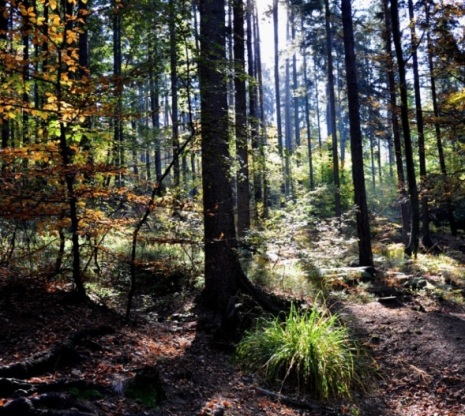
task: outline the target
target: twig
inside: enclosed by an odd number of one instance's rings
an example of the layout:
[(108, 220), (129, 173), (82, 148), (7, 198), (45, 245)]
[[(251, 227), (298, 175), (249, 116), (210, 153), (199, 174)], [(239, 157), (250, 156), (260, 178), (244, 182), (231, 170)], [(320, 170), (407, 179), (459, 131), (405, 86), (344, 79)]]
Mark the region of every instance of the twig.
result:
[(280, 393), (275, 392), (256, 386), (255, 390), (261, 394), (286, 404), (297, 407), (310, 410), (314, 410), (322, 412), (327, 415), (332, 416), (337, 416), (339, 412), (329, 407), (327, 407), (317, 403), (312, 403), (307, 401), (303, 401), (289, 397)]

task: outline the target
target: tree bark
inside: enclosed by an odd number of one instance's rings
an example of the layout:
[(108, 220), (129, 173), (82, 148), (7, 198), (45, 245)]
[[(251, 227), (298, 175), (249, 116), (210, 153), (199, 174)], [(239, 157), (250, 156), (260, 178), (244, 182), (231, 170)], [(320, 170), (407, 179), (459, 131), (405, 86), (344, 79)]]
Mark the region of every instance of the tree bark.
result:
[[(304, 92), (305, 96), (304, 100), (305, 108), (305, 116), (306, 134), (308, 154), (309, 172), (309, 187), (310, 191), (313, 191), (315, 186), (314, 183), (313, 158), (311, 136), (310, 110), (309, 93), (309, 84), (307, 62), (307, 51), (304, 45), (302, 52), (303, 66), (304, 88)], [(304, 28), (303, 18), (302, 17), (301, 24), (302, 32)]]
[(279, 62), (279, 27), (278, 0), (273, 0), (273, 16), (274, 38), (274, 75), (275, 89), (276, 111), (277, 137), (277, 146), (282, 165), (282, 172), (283, 176), (281, 186), (281, 190), (284, 195), (286, 192), (286, 187), (285, 168), (284, 164), (285, 164), (283, 146), (282, 120), (281, 113), (281, 100), (280, 85)]
[(239, 237), (244, 236), (246, 232), (250, 229), (250, 203), (249, 180), (248, 145), (247, 135), (246, 100), (245, 67), (245, 54), (244, 47), (245, 41), (244, 22), (244, 7), (243, 0), (234, 0), (233, 6), (234, 28), (234, 75), (235, 97), (235, 120), (236, 150), (238, 162), (237, 181), (237, 228)]
[(254, 20), (253, 24), (254, 28), (254, 48), (255, 56), (256, 78), (258, 85), (258, 127), (259, 139), (258, 143), (259, 149), (259, 169), (261, 177), (262, 193), (260, 196), (263, 203), (263, 218), (268, 218), (269, 197), (269, 188), (267, 174), (265, 147), (267, 144), (267, 136), (266, 121), (264, 107), (263, 76), (262, 69), (260, 39), (260, 33), (257, 12), (255, 3), (254, 12)]
[(408, 95), (405, 62), (403, 56), (398, 10), (398, 0), (391, 0), (392, 33), (396, 52), (399, 76), (401, 103), (401, 115), (404, 140), (405, 155), (408, 185), (410, 200), (410, 238), (409, 243), (405, 250), (407, 256), (417, 256), (419, 245), (420, 223), (420, 212), (419, 199), (414, 162), (408, 111)]
[(220, 321), (222, 329), (226, 329), (230, 320), (231, 311), (239, 285), (239, 276), (242, 272), (236, 251), (237, 245), (233, 211), (233, 200), (231, 184), (229, 177), (228, 123), (227, 104), (227, 87), (222, 67), (226, 64), (225, 41), (225, 0), (199, 0), (200, 18), (200, 38), (201, 52), (199, 64), (199, 75), (201, 100), (202, 150), (202, 162), (205, 257), (205, 287), (203, 291), (203, 302), (213, 310)]
[(404, 244), (407, 245), (409, 240), (410, 224), (410, 213), (408, 193), (405, 187), (405, 178), (403, 161), (399, 120), (398, 119), (398, 113), (396, 87), (394, 72), (394, 65), (392, 48), (391, 43), (391, 20), (389, 8), (389, 0), (383, 0), (383, 6), (385, 22), (385, 43), (387, 63), (387, 78), (390, 98), (389, 109), (390, 118), (392, 129), (397, 178), (397, 188), (399, 196), (399, 200), (402, 228), (402, 239)]
[[(179, 146), (179, 132), (178, 99), (178, 75), (177, 70), (178, 64), (176, 44), (177, 40), (176, 35), (176, 5), (174, 0), (170, 0), (168, 5), (169, 9), (169, 23), (170, 45), (170, 69), (171, 91), (171, 108), (172, 130), (173, 157), (178, 154)], [(180, 166), (179, 159), (176, 158), (173, 172), (174, 186), (177, 187), (180, 185)]]
[(114, 0), (113, 33), (113, 71), (116, 87), (115, 93), (116, 103), (115, 114), (113, 118), (114, 142), (116, 165), (121, 170), (116, 181), (118, 186), (124, 186), (124, 176), (122, 172), (125, 163), (124, 150), (124, 145), (122, 117), (122, 92), (123, 86), (121, 77), (122, 75), (122, 58), (121, 43), (122, 17), (119, 3)]
[(428, 65), (430, 77), (431, 91), (431, 97), (433, 106), (435, 134), (436, 138), (436, 144), (438, 151), (440, 169), (444, 185), (446, 206), (452, 236), (457, 236), (457, 225), (454, 217), (450, 187), (447, 177), (447, 171), (444, 154), (441, 129), (439, 120), (440, 116), (436, 86), (436, 78), (434, 68), (433, 54), (434, 54), (430, 28), (430, 6), (428, 2), (425, 2), (425, 11), (427, 30), (427, 47)]
[[(8, 29), (8, 12), (6, 7), (7, 3), (5, 0), (0, 0), (0, 42), (6, 42), (8, 38), (7, 35)], [(0, 117), (1, 141), (1, 148), (4, 149), (9, 146), (10, 130), (10, 126), (9, 121), (7, 117)], [(4, 77), (2, 73), (0, 76), (0, 83), (2, 83)]]
[(417, 50), (418, 46), (418, 42), (415, 31), (415, 19), (412, 0), (408, 0), (412, 49), (412, 65), (414, 80), (415, 109), (418, 138), (419, 160), (420, 188), (421, 216), (422, 221), (421, 234), (421, 241), (424, 248), (429, 249), (433, 247), (433, 242), (431, 238), (429, 225), (428, 200), (426, 185), (426, 163), (425, 140), (423, 114), (421, 98), (419, 68)]
[(326, 36), (327, 58), (327, 65), (329, 112), (330, 120), (328, 125), (330, 134), (332, 139), (332, 151), (333, 173), (333, 177), (335, 204), (335, 216), (339, 218), (341, 215), (341, 206), (340, 187), (339, 168), (338, 143), (337, 135), (336, 114), (336, 108), (334, 86), (333, 64), (332, 49), (332, 36), (330, 20), (331, 15), (329, 5), (329, 0), (324, 0), (325, 10), (325, 24)]
[(249, 113), (248, 122), (250, 130), (253, 162), (254, 218), (258, 218), (258, 205), (263, 199), (263, 173), (261, 167), (261, 144), (259, 138), (260, 125), (258, 115), (258, 107), (257, 96), (258, 89), (257, 60), (260, 57), (254, 57), (254, 53), (257, 54), (255, 47), (256, 40), (253, 38), (257, 35), (254, 30), (254, 5), (252, 0), (247, 0), (246, 13), (246, 24), (247, 30), (246, 35), (247, 57), (247, 70), (249, 82), (248, 85), (248, 94)]
[(360, 109), (357, 76), (355, 54), (353, 28), (351, 6), (351, 0), (342, 0), (341, 6), (344, 35), (345, 60), (349, 108), (349, 113), (351, 144), (352, 166), (352, 173), (354, 188), (354, 197), (357, 210), (356, 216), (357, 222), (357, 230), (359, 241), (359, 266), (373, 266), (373, 258), (371, 246), (371, 237), (367, 204), (363, 163), (363, 153), (362, 138), (360, 122)]

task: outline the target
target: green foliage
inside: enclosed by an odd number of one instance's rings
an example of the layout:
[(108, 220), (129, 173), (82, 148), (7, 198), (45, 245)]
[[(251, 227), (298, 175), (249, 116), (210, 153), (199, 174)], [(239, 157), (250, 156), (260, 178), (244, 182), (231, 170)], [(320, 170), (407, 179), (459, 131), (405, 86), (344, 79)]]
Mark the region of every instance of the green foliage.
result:
[(351, 340), (347, 328), (341, 325), (337, 315), (330, 315), (328, 311), (321, 312), (315, 307), (309, 311), (299, 311), (293, 305), (284, 322), (278, 317), (260, 320), (254, 330), (247, 332), (244, 338), (237, 347), (237, 360), (243, 368), (261, 373), (267, 381), (274, 383), (288, 384), (303, 389), (319, 399), (326, 399), (337, 396), (350, 397), (352, 389), (364, 387), (364, 379), (366, 370), (361, 363), (361, 357), (360, 352)]

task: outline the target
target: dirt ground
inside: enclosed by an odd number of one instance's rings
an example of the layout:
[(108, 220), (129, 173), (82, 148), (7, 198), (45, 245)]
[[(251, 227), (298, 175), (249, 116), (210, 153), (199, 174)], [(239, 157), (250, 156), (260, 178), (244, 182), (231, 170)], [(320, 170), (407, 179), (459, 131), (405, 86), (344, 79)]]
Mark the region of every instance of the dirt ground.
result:
[[(91, 302), (76, 304), (63, 291), (52, 291), (28, 281), (0, 287), (0, 415), (9, 415), (9, 405), (20, 397), (32, 400), (61, 386), (61, 391), (83, 381), (101, 393), (81, 401), (80, 409), (42, 409), (40, 414), (84, 416), (189, 415), (287, 415), (454, 416), (465, 415), (465, 310), (457, 305), (423, 296), (406, 293), (386, 302), (374, 301), (366, 304), (338, 303), (338, 311), (368, 350), (376, 364), (379, 377), (367, 394), (354, 397), (354, 402), (317, 403), (304, 395), (294, 397), (287, 391), (281, 396), (273, 395), (270, 388), (253, 375), (240, 372), (233, 365), (231, 351), (219, 348), (202, 325), (199, 316), (202, 312), (195, 307), (190, 296), (174, 303), (169, 311), (162, 314), (156, 311), (137, 316), (128, 324), (115, 312)], [(1, 387), (14, 363), (22, 363), (54, 348), (69, 339), (77, 340), (74, 347), (79, 357), (74, 362), (53, 363), (50, 368), (21, 378), (30, 387), (7, 392)], [(161, 402), (152, 409), (124, 395), (125, 388), (143, 368), (151, 367), (159, 379)], [(72, 338), (73, 334), (92, 329), (86, 336)]]

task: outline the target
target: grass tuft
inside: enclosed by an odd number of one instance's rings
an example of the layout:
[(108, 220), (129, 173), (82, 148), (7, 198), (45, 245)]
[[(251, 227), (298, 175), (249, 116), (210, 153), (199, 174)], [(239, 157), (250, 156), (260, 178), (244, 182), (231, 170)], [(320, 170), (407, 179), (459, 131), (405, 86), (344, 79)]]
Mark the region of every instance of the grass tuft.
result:
[(351, 340), (347, 328), (339, 323), (338, 316), (320, 312), (315, 308), (309, 311), (300, 312), (293, 305), (288, 315), (284, 321), (278, 318), (261, 319), (254, 330), (247, 332), (237, 348), (237, 358), (241, 366), (246, 369), (260, 372), (268, 382), (286, 384), (303, 389), (319, 400), (337, 396), (350, 398), (353, 388), (363, 388), (364, 366), (359, 363), (359, 351)]

